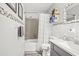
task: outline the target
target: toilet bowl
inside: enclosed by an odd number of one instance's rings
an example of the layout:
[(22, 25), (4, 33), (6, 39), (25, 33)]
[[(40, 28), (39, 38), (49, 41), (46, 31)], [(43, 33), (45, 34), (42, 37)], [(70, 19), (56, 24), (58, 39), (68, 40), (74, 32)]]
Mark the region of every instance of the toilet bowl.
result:
[(50, 44), (46, 43), (48, 44), (42, 44), (42, 52), (43, 50), (42, 55), (45, 56), (50, 56)]

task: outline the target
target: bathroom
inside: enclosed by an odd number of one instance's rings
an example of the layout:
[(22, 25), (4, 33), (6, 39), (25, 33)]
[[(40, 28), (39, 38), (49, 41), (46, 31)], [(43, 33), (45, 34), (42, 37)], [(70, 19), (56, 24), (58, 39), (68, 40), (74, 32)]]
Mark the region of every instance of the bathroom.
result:
[[(74, 56), (78, 55), (79, 51), (78, 53), (79, 48), (78, 46), (79, 42), (78, 37), (79, 39), (79, 34), (77, 33), (79, 33), (78, 29), (79, 31), (78, 25), (79, 25), (78, 21), (79, 22), (78, 18), (79, 18), (78, 14), (79, 6), (78, 8), (79, 4), (77, 3), (56, 3), (48, 4), (47, 2), (46, 6), (47, 4), (50, 5), (51, 5), (48, 11), (43, 13), (41, 11), (40, 15), (39, 13), (33, 13), (31, 15), (31, 12), (29, 17), (32, 18), (32, 17), (35, 18), (33, 17), (39, 18), (38, 32), (38, 36), (36, 45), (35, 45), (35, 40), (33, 40), (31, 41), (29, 45), (30, 45), (30, 48), (29, 47), (27, 42), (31, 40), (28, 40), (27, 38), (26, 42), (26, 46), (25, 44), (26, 48), (25, 47), (26, 54), (27, 56), (32, 54), (35, 53), (36, 56), (36, 54), (38, 55), (39, 51), (41, 54), (41, 55), (46, 56)], [(52, 16), (52, 12), (54, 8), (55, 9), (57, 10), (55, 14), (57, 13), (56, 17), (58, 18), (56, 19), (55, 20), (50, 22), (50, 17)], [(41, 6), (42, 5), (41, 3), (39, 4), (29, 4), (31, 5), (32, 5), (32, 7), (36, 5), (38, 6), (39, 5)], [(34, 48), (33, 45), (34, 46), (36, 46), (36, 48), (35, 50), (35, 47)], [(37, 51), (38, 53), (34, 52), (34, 51)], [(26, 4), (26, 5), (30, 5), (28, 4)], [(44, 6), (46, 4), (43, 4)], [(31, 44), (32, 46), (32, 47), (31, 48)], [(31, 11), (33, 12), (33, 10)], [(34, 43), (32, 42), (34, 41)], [(30, 9), (30, 6), (29, 7)], [(31, 52), (28, 52), (29, 51)]]
[[(38, 29), (39, 27), (38, 32), (38, 37), (37, 42), (35, 46), (36, 46), (36, 51), (42, 53), (41, 55), (46, 56), (74, 56), (79, 55), (78, 52), (79, 54), (78, 50), (79, 50), (78, 44), (79, 46), (79, 39), (78, 41), (79, 36), (78, 32), (79, 33), (78, 29), (79, 30), (78, 26), (79, 24), (79, 19), (78, 21), (79, 17), (79, 12), (78, 14), (79, 6), (78, 8), (79, 4), (77, 3), (51, 3), (53, 4), (49, 4), (47, 5), (51, 5), (47, 12), (40, 12), (40, 14), (38, 13), (32, 13), (32, 14), (30, 13), (30, 16), (28, 17), (32, 18), (33, 16), (33, 19), (35, 15), (36, 18), (39, 18), (39, 22)], [(51, 18), (52, 14), (53, 9), (56, 9), (55, 15), (56, 13), (55, 17), (57, 17), (54, 21), (50, 21), (50, 16)], [(28, 47), (25, 51), (26, 51), (27, 54), (28, 52), (27, 53), (28, 49), (30, 52), (34, 52), (34, 49), (33, 51), (31, 47), (30, 50), (28, 45)], [(43, 4), (39, 3), (41, 4), (35, 4), (36, 5), (38, 6), (39, 5), (41, 6)], [(35, 12), (35, 10), (33, 10), (29, 12), (34, 12)], [(30, 4), (33, 7), (34, 4)], [(27, 47), (27, 42), (26, 41), (26, 45)], [(29, 5), (29, 4), (25, 4), (28, 5)], [(43, 5), (45, 5), (44, 3)], [(32, 41), (31, 43), (33, 43)], [(31, 44), (29, 45), (31, 46)], [(29, 7), (30, 9), (30, 6)], [(33, 48), (33, 45), (32, 46)]]
[(0, 34), (0, 56), (79, 56), (79, 30), (78, 32), (79, 28), (79, 3), (55, 3), (51, 2), (53, 3), (0, 3), (0, 31), (1, 29)]

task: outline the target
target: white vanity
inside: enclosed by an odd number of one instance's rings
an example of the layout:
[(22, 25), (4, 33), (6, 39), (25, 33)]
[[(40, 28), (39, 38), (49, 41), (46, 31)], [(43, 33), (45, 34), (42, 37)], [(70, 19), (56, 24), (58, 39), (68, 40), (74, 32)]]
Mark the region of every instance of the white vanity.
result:
[(76, 44), (71, 41), (64, 41), (63, 39), (59, 39), (55, 37), (51, 38), (50, 39), (50, 47), (51, 45), (50, 54), (52, 56), (79, 56), (79, 45)]

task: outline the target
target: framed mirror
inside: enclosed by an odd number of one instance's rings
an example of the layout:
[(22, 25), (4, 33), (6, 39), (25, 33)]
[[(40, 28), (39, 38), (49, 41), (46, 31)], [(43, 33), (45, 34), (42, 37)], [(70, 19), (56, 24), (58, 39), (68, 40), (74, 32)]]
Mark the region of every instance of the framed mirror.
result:
[(18, 2), (18, 15), (21, 19), (22, 21), (23, 19), (23, 7), (20, 2), (19, 4)]
[(17, 11), (17, 3), (5, 3), (16, 13)]

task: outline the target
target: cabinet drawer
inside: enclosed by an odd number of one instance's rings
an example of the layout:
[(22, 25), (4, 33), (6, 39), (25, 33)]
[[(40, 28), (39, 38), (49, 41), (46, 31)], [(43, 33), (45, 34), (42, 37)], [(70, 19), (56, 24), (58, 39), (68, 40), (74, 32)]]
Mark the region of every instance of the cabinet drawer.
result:
[(53, 50), (50, 51), (50, 56), (60, 56)]
[(50, 46), (51, 50), (54, 50), (54, 44), (53, 43), (49, 43), (52, 44)]
[(54, 51), (60, 55), (61, 56), (71, 56), (71, 55), (62, 49), (58, 47), (55, 45), (54, 46)]
[(58, 55), (54, 50), (54, 44), (52, 43), (50, 43), (51, 47), (50, 45), (50, 56), (58, 56)]

